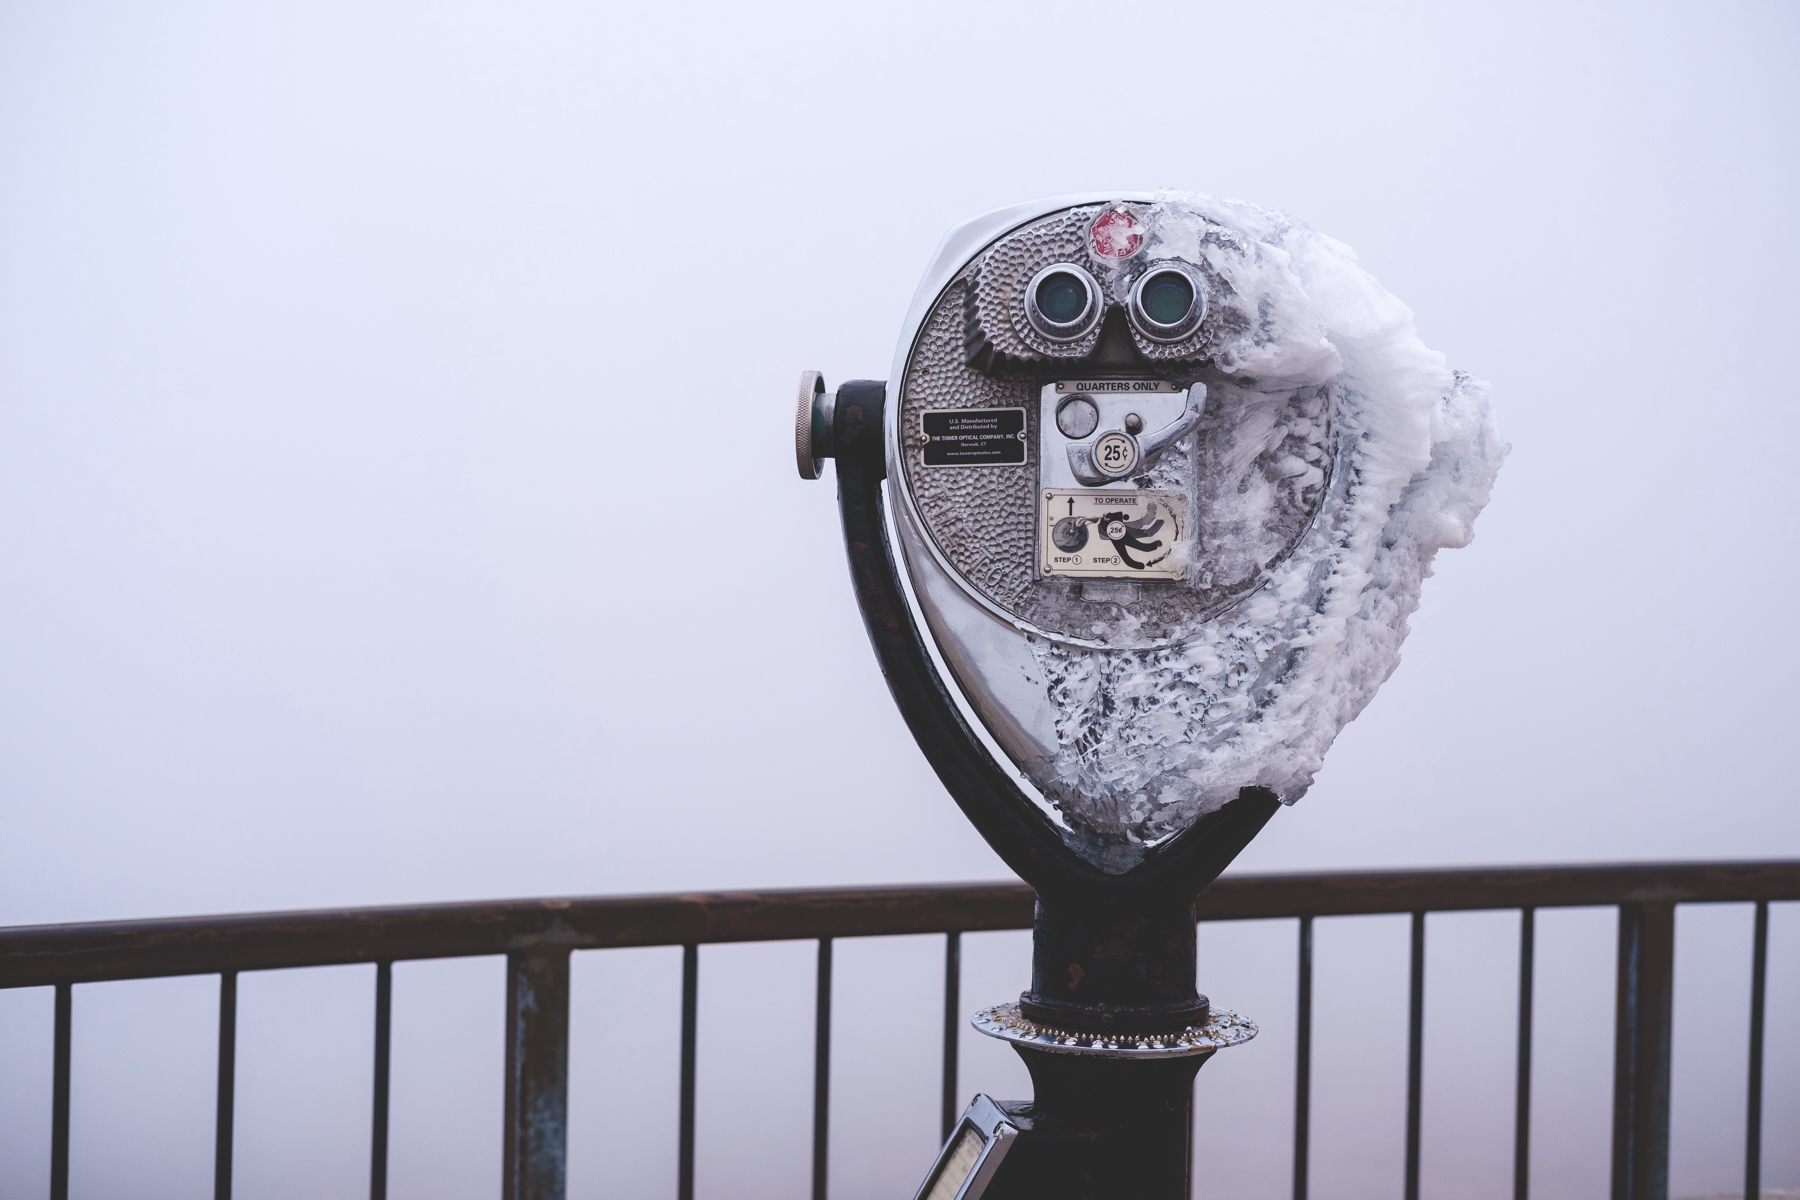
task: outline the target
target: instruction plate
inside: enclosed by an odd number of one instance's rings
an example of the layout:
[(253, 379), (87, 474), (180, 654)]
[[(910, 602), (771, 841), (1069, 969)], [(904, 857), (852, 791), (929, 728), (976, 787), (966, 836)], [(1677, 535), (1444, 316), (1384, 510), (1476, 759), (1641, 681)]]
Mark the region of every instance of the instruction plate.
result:
[(1173, 580), (1185, 577), (1187, 562), (1185, 545), (1186, 515), (1184, 498), (1177, 492), (1140, 490), (1048, 489), (1040, 493), (1044, 505), (1040, 534), (1041, 569), (1044, 576)]

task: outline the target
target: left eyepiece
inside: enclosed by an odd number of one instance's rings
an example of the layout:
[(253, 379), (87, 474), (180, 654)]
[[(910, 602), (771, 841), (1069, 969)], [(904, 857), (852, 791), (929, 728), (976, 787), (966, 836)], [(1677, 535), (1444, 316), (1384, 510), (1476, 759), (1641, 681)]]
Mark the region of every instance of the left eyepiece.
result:
[(1034, 330), (1051, 341), (1066, 342), (1078, 340), (1090, 331), (1099, 318), (1102, 309), (1099, 285), (1085, 269), (1075, 264), (1059, 263), (1044, 267), (1032, 277), (1026, 288), (1025, 301), (1027, 319)]

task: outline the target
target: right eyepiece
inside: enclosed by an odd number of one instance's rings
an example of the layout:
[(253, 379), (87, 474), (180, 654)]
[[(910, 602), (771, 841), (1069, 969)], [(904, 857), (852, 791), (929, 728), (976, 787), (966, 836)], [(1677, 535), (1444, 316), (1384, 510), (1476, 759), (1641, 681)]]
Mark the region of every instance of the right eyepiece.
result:
[(1141, 276), (1133, 288), (1128, 311), (1133, 324), (1145, 337), (1158, 342), (1175, 342), (1190, 336), (1199, 325), (1205, 311), (1204, 291), (1198, 272), (1185, 264), (1164, 263), (1154, 265)]
[(1043, 268), (1032, 277), (1026, 289), (1025, 304), (1027, 317), (1034, 330), (1051, 341), (1065, 342), (1078, 340), (1090, 331), (1101, 315), (1102, 306), (1099, 285), (1085, 269), (1074, 264), (1060, 263)]

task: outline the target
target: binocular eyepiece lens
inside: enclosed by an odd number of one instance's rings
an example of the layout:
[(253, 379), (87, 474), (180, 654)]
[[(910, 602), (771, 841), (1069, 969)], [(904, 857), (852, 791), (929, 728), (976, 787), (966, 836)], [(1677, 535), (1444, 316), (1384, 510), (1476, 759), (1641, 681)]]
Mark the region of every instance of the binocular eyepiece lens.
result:
[(1051, 322), (1060, 325), (1073, 323), (1081, 317), (1089, 304), (1088, 289), (1084, 282), (1068, 271), (1057, 271), (1048, 275), (1038, 283), (1036, 291), (1037, 308)]
[(1171, 326), (1181, 323), (1191, 312), (1195, 297), (1193, 285), (1180, 273), (1168, 271), (1159, 273), (1146, 282), (1141, 294), (1141, 301), (1144, 312), (1153, 321), (1160, 325)]
[(1199, 275), (1186, 264), (1155, 265), (1139, 278), (1131, 294), (1129, 313), (1131, 321), (1140, 335), (1156, 342), (1171, 343), (1190, 337), (1202, 322), (1205, 305)]
[(1073, 264), (1059, 263), (1046, 266), (1032, 277), (1026, 287), (1024, 296), (1027, 320), (1038, 334), (1052, 341), (1064, 343), (1078, 340), (1091, 331), (1101, 315), (1102, 307), (1099, 284), (1084, 269)]

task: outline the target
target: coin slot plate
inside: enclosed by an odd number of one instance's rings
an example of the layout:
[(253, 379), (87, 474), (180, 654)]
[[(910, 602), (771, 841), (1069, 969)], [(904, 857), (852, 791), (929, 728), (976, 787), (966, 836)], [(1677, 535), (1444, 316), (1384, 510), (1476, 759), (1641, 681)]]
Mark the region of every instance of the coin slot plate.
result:
[[(1134, 448), (1129, 457), (1131, 462), (1116, 479), (1101, 484), (1088, 484), (1077, 478), (1070, 462), (1069, 447), (1085, 444), (1095, 449), (1112, 432), (1123, 438), (1128, 431), (1127, 417), (1137, 416), (1139, 430), (1128, 430), (1135, 438), (1149, 435), (1181, 417), (1187, 405), (1188, 390), (1162, 380), (1065, 380), (1043, 385), (1039, 395), (1039, 473), (1041, 486), (1135, 491), (1133, 476), (1145, 467)], [(1097, 417), (1083, 437), (1071, 437), (1059, 426), (1058, 413), (1075, 398), (1085, 399), (1095, 409)]]

